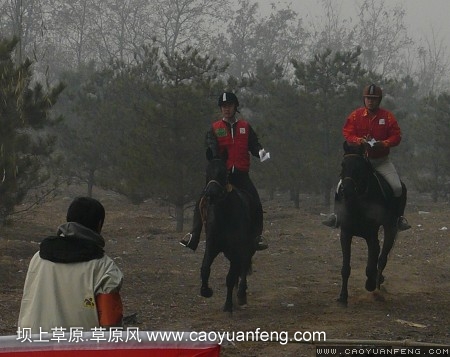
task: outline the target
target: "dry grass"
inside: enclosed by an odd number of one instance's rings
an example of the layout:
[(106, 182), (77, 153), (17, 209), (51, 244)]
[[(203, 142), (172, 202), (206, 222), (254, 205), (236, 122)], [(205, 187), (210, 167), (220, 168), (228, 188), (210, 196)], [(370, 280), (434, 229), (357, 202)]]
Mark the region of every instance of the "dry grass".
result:
[[(254, 260), (254, 272), (249, 279), (249, 304), (244, 308), (237, 309), (231, 317), (221, 311), (225, 298), (225, 280), (227, 261), (220, 255), (212, 267), (211, 285), (216, 292), (210, 300), (199, 296), (199, 272), (204, 244), (194, 253), (180, 246), (177, 241), (183, 235), (175, 232), (175, 224), (167, 208), (151, 201), (136, 207), (118, 195), (102, 192), (98, 195), (108, 211), (103, 234), (107, 242), (107, 253), (115, 259), (126, 276), (122, 293), (127, 314), (137, 313), (137, 327), (143, 330), (192, 330), (243, 331), (259, 329), (269, 331), (325, 331), (328, 338), (361, 339), (414, 340), (449, 344), (450, 292), (450, 232), (444, 227), (450, 227), (450, 210), (447, 204), (435, 204), (411, 195), (407, 215), (414, 228), (400, 234), (385, 271), (386, 281), (382, 291), (370, 295), (364, 289), (364, 273), (367, 250), (363, 240), (355, 238), (352, 248), (352, 273), (349, 284), (349, 305), (346, 309), (338, 306), (335, 299), (339, 294), (341, 257), (338, 232), (321, 225), (322, 216), (318, 213), (329, 211), (320, 205), (321, 199), (313, 196), (303, 196), (300, 210), (295, 210), (283, 195), (274, 200), (263, 202), (265, 212), (265, 236), (271, 249), (256, 254)], [(64, 221), (65, 211), (72, 197), (83, 192), (73, 188), (70, 192), (18, 218), (8, 227), (4, 227), (0, 234), (0, 334), (14, 334), (27, 263), (38, 247), (36, 242), (55, 231), (57, 225)], [(267, 342), (247, 342), (223, 347), (223, 356), (311, 356), (314, 351), (311, 345), (292, 343), (285, 345)], [(191, 212), (187, 212), (186, 227), (190, 226)], [(397, 321), (411, 321), (410, 326)]]

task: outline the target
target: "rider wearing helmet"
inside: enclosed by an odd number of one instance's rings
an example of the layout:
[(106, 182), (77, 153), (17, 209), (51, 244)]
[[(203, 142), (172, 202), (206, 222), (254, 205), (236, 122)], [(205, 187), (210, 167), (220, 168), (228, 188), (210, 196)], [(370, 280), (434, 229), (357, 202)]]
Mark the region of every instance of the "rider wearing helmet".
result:
[[(398, 174), (394, 166), (389, 157), (390, 148), (399, 145), (401, 138), (401, 131), (394, 115), (389, 111), (379, 106), (382, 99), (382, 89), (373, 83), (363, 88), (363, 98), (364, 106), (355, 110), (348, 116), (343, 128), (343, 136), (349, 144), (357, 145), (361, 144), (365, 145), (368, 158), (375, 170), (384, 177), (393, 190), (395, 207), (398, 215), (398, 231), (406, 230), (411, 227), (403, 215), (406, 203), (406, 193), (403, 192), (401, 182)], [(339, 223), (335, 214), (333, 214), (327, 220), (321, 223), (331, 227), (337, 227)]]
[[(218, 99), (218, 105), (222, 114), (222, 119), (215, 121), (212, 125), (206, 136), (207, 152), (206, 152), (208, 160), (215, 158), (222, 157), (225, 151), (227, 152), (227, 159), (226, 163), (229, 174), (229, 183), (240, 189), (247, 191), (252, 197), (256, 212), (256, 218), (257, 234), (255, 238), (256, 246), (256, 250), (263, 250), (269, 247), (262, 241), (263, 221), (263, 210), (259, 195), (249, 176), (250, 158), (250, 152), (254, 157), (262, 158), (266, 153), (259, 141), (257, 136), (253, 129), (248, 122), (241, 118), (237, 117), (239, 102), (235, 94), (230, 92), (223, 92)], [(186, 234), (179, 243), (195, 251), (199, 243), (202, 229), (202, 222), (199, 207), (200, 199), (195, 205), (192, 229), (190, 233)]]

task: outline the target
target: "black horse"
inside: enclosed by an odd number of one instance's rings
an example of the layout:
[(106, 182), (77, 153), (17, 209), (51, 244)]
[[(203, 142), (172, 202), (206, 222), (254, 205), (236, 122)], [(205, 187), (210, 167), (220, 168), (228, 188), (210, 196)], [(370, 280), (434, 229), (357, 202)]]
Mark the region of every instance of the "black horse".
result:
[(229, 270), (226, 279), (227, 293), (224, 310), (231, 313), (233, 308), (232, 300), (234, 286), (238, 287), (237, 295), (239, 306), (247, 303), (246, 291), (247, 287), (247, 275), (251, 272), (252, 258), (256, 250), (253, 212), (249, 195), (231, 186), (228, 182), (228, 173), (225, 163), (222, 159), (211, 159), (208, 164), (206, 172), (207, 182), (204, 198), (201, 205), (201, 209), (206, 229), (206, 246), (201, 269), (201, 296), (206, 297), (212, 297), (213, 291), (208, 284), (212, 262), (221, 251), (230, 262)]
[[(384, 179), (375, 172), (365, 155), (365, 150), (363, 146), (351, 146), (344, 142), (344, 154), (342, 163), (341, 182), (336, 204), (336, 210), (340, 223), (340, 240), (343, 258), (341, 273), (342, 279), (342, 285), (338, 301), (347, 305), (348, 293), (348, 281), (351, 270), (350, 262), (351, 254), (351, 245), (353, 236), (358, 236), (365, 239), (368, 249), (368, 258), (366, 268), (366, 274), (367, 278), (365, 286), (366, 290), (371, 291), (379, 289), (384, 280), (383, 273), (387, 263), (388, 255), (394, 245), (397, 234), (397, 216), (396, 209), (392, 203), (393, 197), (392, 190)], [(380, 244), (378, 236), (380, 225), (384, 230), (384, 236), (383, 245), (380, 254)], [(407, 188), (402, 184), (405, 197)]]

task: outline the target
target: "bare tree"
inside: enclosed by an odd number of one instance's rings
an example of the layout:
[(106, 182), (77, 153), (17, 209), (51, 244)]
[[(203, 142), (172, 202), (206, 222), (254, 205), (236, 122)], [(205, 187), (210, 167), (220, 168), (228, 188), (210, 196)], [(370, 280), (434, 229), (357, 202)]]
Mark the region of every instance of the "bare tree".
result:
[(93, 10), (92, 0), (74, 0), (69, 2), (63, 1), (53, 1), (52, 11), (50, 15), (52, 20), (52, 41), (56, 41), (58, 50), (63, 54), (62, 60), (66, 61), (66, 65), (71, 64), (78, 67), (83, 63), (96, 59), (96, 49), (92, 40), (94, 34), (93, 21), (95, 17)]
[(153, 0), (151, 3), (151, 12), (153, 15), (151, 20), (155, 25), (157, 41), (167, 54), (171, 55), (177, 50), (181, 50), (188, 45), (198, 48), (202, 48), (202, 42), (209, 42), (211, 30), (216, 22), (219, 21), (223, 13), (227, 11), (227, 7), (228, 1), (206, 0)]
[(249, 76), (252, 70), (256, 57), (254, 53), (256, 49), (255, 47), (258, 22), (258, 4), (250, 2), (252, 0), (238, 0), (238, 10), (230, 14), (229, 20), (226, 33), (220, 33), (216, 42), (218, 56), (222, 61), (230, 64), (229, 73), (238, 78)]
[(417, 73), (415, 77), (420, 85), (420, 94), (426, 96), (439, 93), (445, 90), (446, 85), (445, 80), (449, 80), (448, 71), (450, 67), (450, 63), (448, 49), (445, 45), (443, 37), (439, 38), (433, 29), (432, 29), (430, 38), (426, 37), (423, 44), (418, 47), (416, 57), (418, 61), (417, 66)]
[(0, 0), (0, 33), (8, 36), (17, 38), (19, 42), (15, 50), (16, 61), (20, 62), (23, 58), (28, 57), (34, 58), (38, 57), (39, 44), (42, 40), (45, 29), (44, 11), (42, 1), (36, 0), (9, 0), (11, 1)]
[(355, 44), (362, 48), (361, 62), (367, 70), (381, 74), (383, 76), (394, 76), (400, 72), (400, 69), (402, 53), (413, 43), (412, 39), (408, 36), (406, 27), (404, 22), (405, 12), (404, 8), (400, 4), (393, 7), (386, 7), (386, 0), (363, 0), (358, 9), (359, 23), (354, 27), (355, 40)]
[(342, 2), (339, 2), (331, 0), (321, 0), (323, 13), (318, 22), (315, 18), (309, 25), (311, 34), (310, 38), (312, 41), (310, 44), (311, 53), (318, 53), (327, 48), (335, 52), (340, 51), (347, 50), (352, 47), (354, 34), (350, 27), (351, 27), (351, 19), (343, 18), (341, 12)]
[(271, 63), (276, 64), (282, 68), (284, 74), (291, 67), (291, 58), (304, 58), (306, 50), (306, 43), (308, 36), (302, 25), (302, 21), (298, 18), (298, 14), (289, 8), (279, 10), (274, 4), (271, 13), (266, 17), (261, 19), (256, 26), (255, 40), (254, 44), (256, 48), (255, 55), (253, 59), (253, 67), (255, 64), (256, 60), (263, 59), (266, 64)]
[(149, 5), (147, 0), (104, 0), (95, 4), (93, 9), (96, 15), (93, 24), (95, 31), (95, 36), (93, 36), (93, 40), (98, 50), (98, 56), (100, 61), (105, 64), (113, 60), (118, 60), (126, 63), (133, 61), (134, 53), (139, 52), (142, 45), (151, 43), (153, 33), (152, 28), (153, 24), (147, 20), (151, 17)]
[(294, 58), (300, 58), (304, 56), (307, 35), (296, 12), (288, 8), (279, 10), (274, 3), (268, 16), (261, 17), (258, 3), (250, 0), (237, 0), (237, 9), (229, 18), (226, 32), (219, 33), (215, 44), (217, 57), (230, 64), (229, 73), (238, 78), (245, 78), (252, 77), (256, 71), (256, 61), (262, 58), (266, 64), (278, 65), (283, 69), (283, 73), (291, 69), (290, 60)]

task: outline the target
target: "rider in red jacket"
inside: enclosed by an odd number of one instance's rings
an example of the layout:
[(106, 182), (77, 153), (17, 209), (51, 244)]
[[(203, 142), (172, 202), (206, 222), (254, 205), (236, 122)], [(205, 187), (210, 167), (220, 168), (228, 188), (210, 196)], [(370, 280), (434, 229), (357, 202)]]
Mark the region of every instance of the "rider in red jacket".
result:
[[(226, 164), (229, 172), (229, 182), (234, 186), (242, 190), (246, 191), (252, 196), (256, 212), (256, 220), (257, 235), (255, 239), (257, 250), (263, 250), (269, 247), (262, 241), (263, 221), (263, 210), (259, 195), (249, 176), (250, 158), (250, 154), (259, 158), (264, 157), (266, 153), (259, 141), (257, 136), (253, 129), (247, 121), (237, 117), (239, 103), (235, 94), (229, 92), (225, 92), (219, 96), (218, 102), (223, 118), (213, 123), (206, 136), (207, 148), (207, 157), (210, 159), (219, 157), (223, 157), (223, 153), (227, 151), (227, 160)], [(192, 229), (190, 233), (186, 234), (180, 242), (184, 246), (189, 248), (195, 251), (199, 243), (203, 224), (201, 218), (198, 201), (195, 206)]]
[[(375, 170), (384, 177), (391, 187), (394, 195), (394, 204), (396, 205), (398, 217), (398, 228), (400, 231), (408, 229), (411, 227), (404, 216), (403, 216), (406, 202), (406, 198), (402, 194), (402, 185), (398, 174), (394, 166), (389, 157), (390, 148), (399, 145), (401, 138), (401, 131), (394, 115), (389, 111), (379, 107), (382, 97), (382, 92), (381, 88), (373, 84), (364, 87), (363, 93), (364, 107), (356, 109), (348, 116), (343, 128), (343, 136), (349, 144), (359, 145), (361, 144), (365, 145), (368, 158)], [(338, 219), (334, 213), (322, 224), (332, 227), (338, 226)]]

